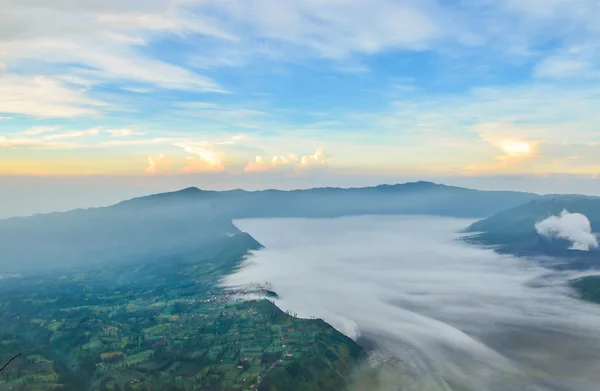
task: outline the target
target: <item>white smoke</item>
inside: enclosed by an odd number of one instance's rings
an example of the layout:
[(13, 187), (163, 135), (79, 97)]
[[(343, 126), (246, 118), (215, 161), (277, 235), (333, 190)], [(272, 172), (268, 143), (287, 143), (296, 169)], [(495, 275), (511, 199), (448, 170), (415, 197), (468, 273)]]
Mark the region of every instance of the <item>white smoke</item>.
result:
[(568, 240), (572, 242), (571, 250), (577, 250), (588, 251), (593, 248), (598, 248), (598, 239), (592, 232), (591, 224), (589, 220), (585, 215), (578, 213), (570, 213), (565, 208), (559, 216), (552, 216), (536, 224), (535, 227), (538, 233), (549, 238), (556, 238)]

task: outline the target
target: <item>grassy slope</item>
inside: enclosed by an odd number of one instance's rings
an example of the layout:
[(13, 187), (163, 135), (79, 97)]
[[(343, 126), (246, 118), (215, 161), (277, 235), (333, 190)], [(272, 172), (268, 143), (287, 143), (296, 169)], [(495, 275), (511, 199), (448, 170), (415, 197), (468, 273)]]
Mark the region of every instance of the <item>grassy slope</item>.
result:
[(317, 321), (322, 323), (322, 330), (315, 342), (312, 352), (306, 354), (286, 367), (277, 368), (265, 378), (261, 384), (260, 390), (277, 391), (336, 391), (345, 390), (349, 384), (350, 377), (359, 362), (366, 358), (364, 350), (351, 339), (339, 333), (323, 321)]

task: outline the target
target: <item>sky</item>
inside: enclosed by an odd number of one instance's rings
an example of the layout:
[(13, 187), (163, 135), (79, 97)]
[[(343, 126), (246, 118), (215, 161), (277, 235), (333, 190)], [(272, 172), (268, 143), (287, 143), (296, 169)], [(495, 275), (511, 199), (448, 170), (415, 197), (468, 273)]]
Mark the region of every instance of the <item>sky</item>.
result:
[(121, 195), (176, 186), (224, 188), (309, 187), (315, 183), (358, 185), (407, 178), (439, 178), (444, 182), (540, 191), (600, 193), (600, 0), (128, 0), (0, 0), (0, 183), (0, 190), (17, 198), (26, 195), (19, 187), (36, 186), (43, 190), (83, 189), (82, 182), (121, 188)]

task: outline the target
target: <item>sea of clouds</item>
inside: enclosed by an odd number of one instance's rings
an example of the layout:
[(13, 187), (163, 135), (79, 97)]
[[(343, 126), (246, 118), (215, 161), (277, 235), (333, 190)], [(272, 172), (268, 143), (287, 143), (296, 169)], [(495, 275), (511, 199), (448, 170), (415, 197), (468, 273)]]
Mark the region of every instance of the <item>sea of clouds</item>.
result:
[[(238, 227), (254, 236), (266, 248), (252, 254), (239, 271), (224, 280), (227, 286), (269, 282), (281, 298), (275, 302), (281, 309), (295, 311), (300, 317), (321, 317), (342, 332), (367, 346), (375, 347), (371, 357), (381, 370), (379, 382), (370, 390), (459, 391), (598, 391), (600, 382), (600, 307), (579, 300), (565, 282), (577, 275), (545, 269), (532, 260), (520, 259), (465, 244), (457, 233), (471, 222), (465, 220), (429, 217), (401, 216), (363, 216), (332, 219), (264, 219), (235, 221)], [(365, 387), (356, 385), (357, 391)]]

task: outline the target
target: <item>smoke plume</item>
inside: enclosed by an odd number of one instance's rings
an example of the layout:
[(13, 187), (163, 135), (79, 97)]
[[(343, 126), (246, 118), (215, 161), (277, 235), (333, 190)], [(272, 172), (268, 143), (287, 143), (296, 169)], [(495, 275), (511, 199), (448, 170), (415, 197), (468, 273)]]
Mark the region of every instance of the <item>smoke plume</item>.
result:
[(572, 242), (571, 250), (577, 250), (588, 251), (593, 248), (598, 248), (598, 239), (592, 232), (591, 224), (589, 220), (585, 215), (578, 213), (570, 213), (565, 208), (559, 216), (551, 216), (535, 225), (537, 232), (541, 235), (551, 238), (565, 239)]

